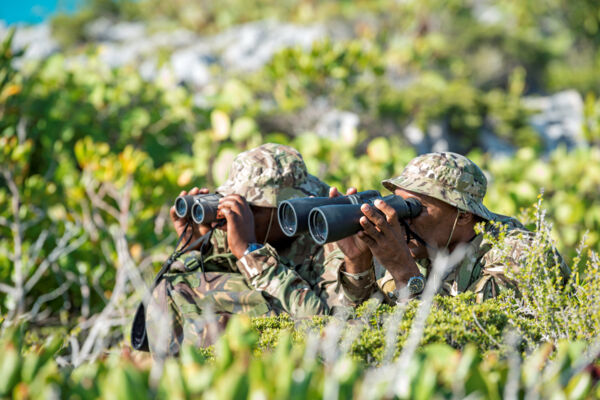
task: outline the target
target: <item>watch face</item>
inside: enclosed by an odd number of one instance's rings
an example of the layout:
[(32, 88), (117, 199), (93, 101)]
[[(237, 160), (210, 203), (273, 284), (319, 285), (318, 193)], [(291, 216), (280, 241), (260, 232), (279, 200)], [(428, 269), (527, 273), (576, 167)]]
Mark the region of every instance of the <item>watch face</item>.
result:
[(424, 288), (425, 284), (423, 277), (419, 276), (415, 276), (417, 277), (411, 277), (408, 282), (408, 287), (411, 294), (417, 294), (422, 292)]

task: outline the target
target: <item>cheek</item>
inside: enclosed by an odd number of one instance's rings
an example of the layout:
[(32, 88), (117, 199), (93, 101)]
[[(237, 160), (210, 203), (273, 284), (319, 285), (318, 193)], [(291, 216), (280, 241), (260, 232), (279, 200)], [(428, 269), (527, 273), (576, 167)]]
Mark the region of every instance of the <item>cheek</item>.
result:
[(409, 226), (416, 233), (422, 236), (427, 233), (427, 228), (431, 225), (431, 221), (430, 223), (431, 218), (429, 215), (425, 214), (421, 214), (420, 216), (411, 220)]

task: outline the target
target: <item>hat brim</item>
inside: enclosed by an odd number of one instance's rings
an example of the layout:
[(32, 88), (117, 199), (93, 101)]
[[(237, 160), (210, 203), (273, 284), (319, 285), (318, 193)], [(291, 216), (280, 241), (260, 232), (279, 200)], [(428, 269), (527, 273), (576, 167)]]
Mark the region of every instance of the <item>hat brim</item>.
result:
[[(395, 178), (389, 179), (382, 181), (383, 186), (392, 192), (397, 188), (413, 192), (434, 198), (465, 211), (472, 213), (486, 220), (496, 220), (496, 215), (487, 209), (482, 203), (474, 201), (464, 194), (455, 196), (444, 196), (441, 191), (426, 190), (423, 186), (399, 176)], [(450, 188), (446, 192), (450, 192)]]

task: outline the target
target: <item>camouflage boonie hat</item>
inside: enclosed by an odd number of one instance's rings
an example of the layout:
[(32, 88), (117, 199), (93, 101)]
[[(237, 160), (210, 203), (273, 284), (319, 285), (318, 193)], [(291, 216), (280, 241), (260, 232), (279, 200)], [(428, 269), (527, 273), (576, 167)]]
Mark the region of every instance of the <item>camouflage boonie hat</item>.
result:
[(248, 202), (255, 206), (268, 207), (277, 207), (279, 202), (294, 198), (312, 196), (327, 196), (329, 187), (323, 182), (308, 173), (304, 162), (299, 152), (291, 147), (272, 143), (267, 143), (238, 155), (234, 158), (228, 180), (215, 191), (223, 195), (237, 194), (245, 197)]
[(383, 186), (392, 191), (398, 188), (430, 196), (463, 210), (470, 212), (487, 220), (495, 220), (495, 215), (486, 208), (482, 203), (487, 187), (487, 179), (479, 167), (466, 157), (452, 152), (443, 152), (439, 153), (430, 153), (419, 156), (410, 161), (400, 176), (382, 181)]

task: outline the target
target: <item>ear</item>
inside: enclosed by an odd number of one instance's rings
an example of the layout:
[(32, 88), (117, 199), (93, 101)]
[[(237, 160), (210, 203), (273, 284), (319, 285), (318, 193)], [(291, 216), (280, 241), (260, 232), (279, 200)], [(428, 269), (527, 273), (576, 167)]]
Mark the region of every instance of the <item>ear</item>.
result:
[(465, 226), (466, 225), (472, 224), (474, 225), (476, 221), (475, 215), (469, 212), (461, 210), (458, 210), (459, 216), (458, 214), (458, 218), (457, 225)]

